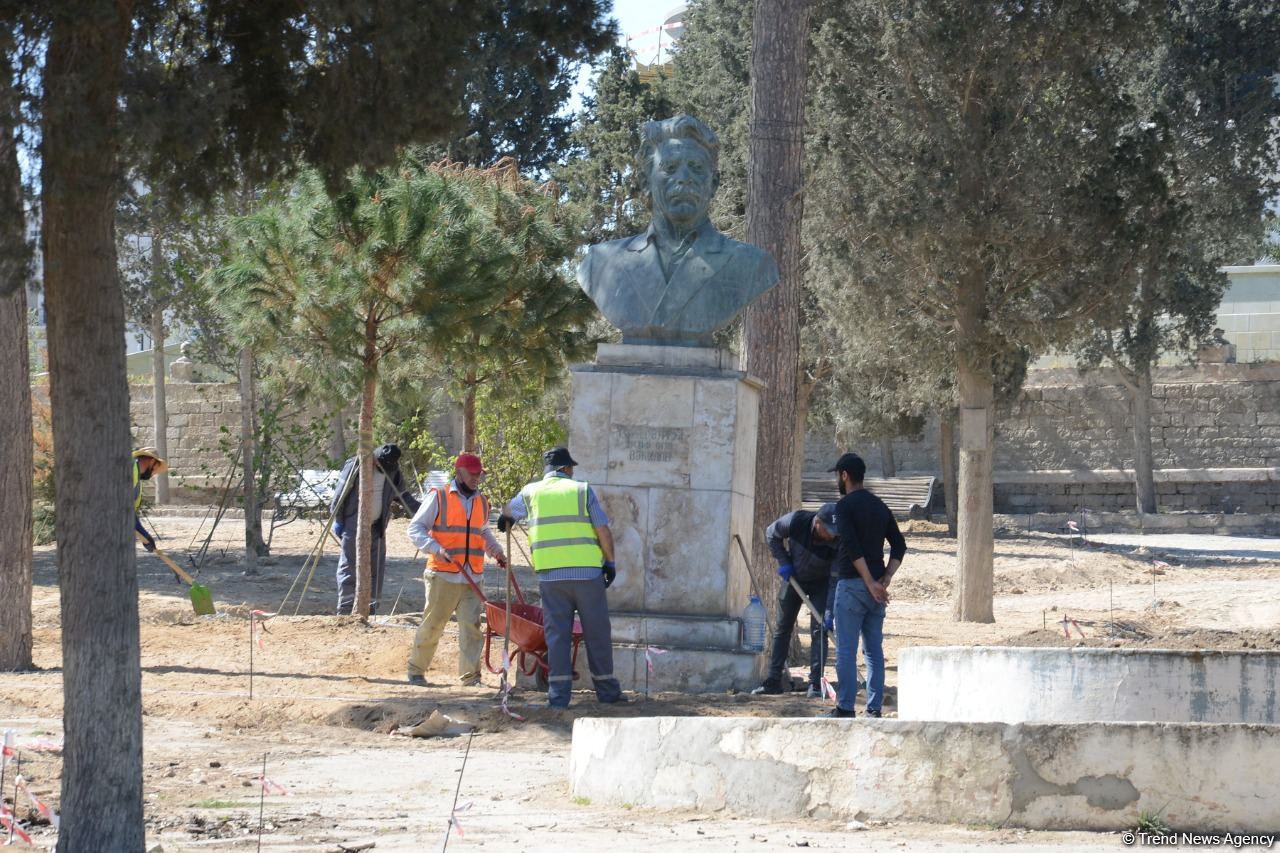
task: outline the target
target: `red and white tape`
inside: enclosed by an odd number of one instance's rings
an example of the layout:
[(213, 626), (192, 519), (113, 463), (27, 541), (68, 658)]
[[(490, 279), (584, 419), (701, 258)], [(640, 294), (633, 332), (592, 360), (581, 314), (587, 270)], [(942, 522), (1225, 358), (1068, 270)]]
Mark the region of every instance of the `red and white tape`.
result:
[(290, 796), (289, 791), (282, 785), (264, 776), (259, 776), (259, 780), (263, 791), (268, 795)]
[(526, 717), (510, 710), (508, 703), (511, 690), (511, 682), (508, 676), (511, 669), (511, 660), (510, 655), (504, 652), (502, 666), (500, 672), (502, 676), (502, 686), (500, 692), (500, 708), (503, 713), (510, 718), (520, 722), (526, 722)]
[(38, 799), (30, 789), (25, 779), (20, 774), (15, 781), (15, 787), (20, 791), (26, 794), (30, 802), (37, 812), (50, 822), (55, 830), (59, 828), (60, 822), (60, 818), (49, 806)]
[(275, 616), (275, 613), (270, 613), (260, 610), (251, 610), (251, 632), (259, 650), (264, 650), (264, 645), (263, 636), (266, 632), (265, 625), (265, 621)]
[(465, 833), (461, 824), (458, 818), (458, 813), (469, 811), (475, 803), (468, 802), (463, 805), (457, 807), (451, 813), (450, 822), (457, 832), (460, 837), (464, 837)]
[(825, 676), (820, 679), (820, 687), (823, 698), (832, 704), (836, 704), (837, 700), (837, 696), (828, 679)]
[(654, 663), (653, 656), (666, 654), (668, 650), (652, 646), (646, 646), (645, 656), (647, 668), (650, 673), (654, 673)]
[(7, 806), (0, 805), (0, 826), (23, 841), (28, 844), (33, 844), (31, 836), (22, 829)]

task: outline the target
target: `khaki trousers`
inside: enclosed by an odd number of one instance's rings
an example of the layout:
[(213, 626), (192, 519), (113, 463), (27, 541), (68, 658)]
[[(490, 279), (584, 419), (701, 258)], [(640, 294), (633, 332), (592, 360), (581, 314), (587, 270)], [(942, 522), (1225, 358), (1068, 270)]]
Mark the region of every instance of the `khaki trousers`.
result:
[(429, 670), (446, 624), (456, 611), (459, 631), (459, 646), (458, 669), (459, 681), (465, 683), (477, 681), (480, 677), (480, 660), (483, 648), (483, 633), (480, 626), (482, 603), (468, 583), (451, 583), (440, 579), (437, 573), (428, 571), (426, 603), (422, 622), (417, 630), (407, 668), (409, 675), (423, 675)]

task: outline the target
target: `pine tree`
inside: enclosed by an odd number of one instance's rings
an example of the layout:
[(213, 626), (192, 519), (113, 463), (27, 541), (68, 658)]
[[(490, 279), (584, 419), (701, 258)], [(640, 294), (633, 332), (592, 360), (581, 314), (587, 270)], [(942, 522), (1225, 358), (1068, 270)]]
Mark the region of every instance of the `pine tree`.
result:
[[(36, 103), (41, 133), (41, 202), (54, 435), (57, 443), (56, 485), (66, 721), (60, 850), (103, 849), (103, 838), (122, 851), (142, 849), (140, 667), (128, 469), (130, 439), (123, 349), (124, 310), (116, 275), (113, 215), (131, 152), (147, 182), (173, 198), (203, 197), (243, 179), (258, 186), (301, 162), (314, 163), (330, 186), (338, 186), (352, 165), (389, 163), (402, 143), (440, 141), (457, 131), (472, 43), (493, 3), (443, 0), (389, 0), (375, 4), (338, 0), (284, 4), (178, 0), (41, 0), (0, 6), (0, 29), (28, 21), (47, 38)], [(598, 1), (556, 4), (568, 20), (555, 16), (521, 48), (532, 69), (544, 55), (580, 51), (585, 34), (601, 31)]]
[(905, 4), (883, 0), (849, 0), (843, 14), (828, 17), (816, 39), (814, 145), (820, 167), (812, 183), (816, 249), (847, 270), (837, 298), (857, 300), (858, 288), (872, 288), (919, 312), (952, 340), (960, 432), (959, 561), (954, 613), (959, 620), (992, 621), (992, 470), (995, 391), (1005, 367), (1070, 336), (1090, 317), (1108, 309), (1114, 294), (1098, 291), (1090, 273), (1111, 263), (1123, 241), (1121, 199), (1137, 176), (1119, 166), (1115, 143), (1134, 116), (1126, 93), (1116, 84), (1115, 62), (1143, 50), (1160, 4), (1062, 1), (1028, 5), (979, 7), (957, 0), (918, 0)]
[(1125, 306), (1101, 316), (1076, 347), (1082, 367), (1091, 369), (1105, 363), (1114, 369), (1130, 402), (1137, 508), (1142, 513), (1157, 512), (1151, 433), (1152, 370), (1164, 354), (1192, 352), (1209, 339), (1216, 320), (1216, 310), (1228, 282), (1221, 266), (1252, 262), (1267, 230), (1267, 203), (1280, 187), (1274, 137), (1280, 102), (1269, 80), (1276, 67), (1276, 45), (1280, 43), (1280, 8), (1271, 2), (1216, 3), (1186, 0), (1167, 24), (1167, 36), (1127, 68), (1139, 117), (1128, 130), (1123, 146), (1128, 155), (1126, 167), (1146, 177), (1127, 201), (1129, 249), (1121, 266), (1101, 272), (1129, 297)]

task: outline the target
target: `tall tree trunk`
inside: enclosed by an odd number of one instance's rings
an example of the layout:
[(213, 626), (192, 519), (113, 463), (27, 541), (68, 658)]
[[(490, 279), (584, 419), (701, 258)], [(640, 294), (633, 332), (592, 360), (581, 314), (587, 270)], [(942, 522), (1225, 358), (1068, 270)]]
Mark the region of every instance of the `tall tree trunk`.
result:
[(1137, 508), (1140, 513), (1153, 514), (1158, 512), (1154, 475), (1153, 453), (1151, 435), (1151, 406), (1153, 381), (1150, 364), (1144, 364), (1137, 369), (1134, 384), (1128, 388), (1131, 400), (1132, 427), (1134, 439), (1134, 468)]
[(47, 308), (53, 432), (55, 447), (56, 528), (61, 609), (65, 738), (60, 806), (63, 816), (57, 842), (58, 851), (143, 851), (144, 844), (138, 595), (129, 468), (131, 439), (124, 345), (124, 305), (118, 284), (113, 219), (120, 184), (118, 107), (133, 4), (125, 0), (86, 0), (55, 6), (46, 55), (42, 139), (42, 181), (45, 299)]
[[(153, 384), (153, 406), (155, 446), (162, 458), (167, 458), (167, 422), (165, 372), (165, 335), (163, 309), (157, 306), (152, 313), (151, 321)], [(159, 506), (170, 502), (168, 474), (157, 474), (154, 479), (156, 484), (155, 502)], [(153, 233), (152, 238), (152, 260), (154, 265), (159, 253), (159, 242)]]
[(254, 381), (254, 358), (251, 348), (245, 347), (240, 351), (239, 368), (239, 387), (241, 403), (241, 437), (242, 491), (245, 533), (245, 576), (258, 574), (257, 561), (261, 536), (261, 515), (258, 499), (256, 481), (256, 445), (254, 432), (254, 415), (256, 408)]
[(370, 307), (367, 320), (363, 366), (364, 379), (359, 420), (359, 490), (356, 544), (356, 594), (353, 612), (363, 620), (368, 619), (371, 600), (372, 561), (373, 481), (373, 424), (377, 385), (377, 326), (372, 317), (375, 311)]
[(0, 671), (26, 670), (32, 668), (32, 416), (27, 327), (27, 287), (29, 248), (26, 239), (15, 122), (19, 98), (13, 87), (8, 45), (0, 37), (0, 436), (6, 437), (0, 444), (0, 518), (6, 519), (0, 526)]
[(882, 460), (882, 468), (883, 476), (887, 478), (892, 478), (897, 476), (896, 467), (894, 456), (893, 438), (889, 435), (882, 435), (879, 440), (879, 444)]
[(952, 616), (957, 621), (993, 622), (993, 557), (994, 553), (993, 512), (994, 383), (989, 357), (984, 353), (980, 342), (985, 313), (985, 280), (980, 270), (967, 274), (961, 283), (957, 314), (957, 381), (960, 412), (958, 521), (958, 564)]
[[(801, 225), (803, 210), (803, 138), (810, 0), (756, 0), (753, 20), (752, 105), (748, 168), (746, 240), (772, 253), (782, 275), (779, 284), (746, 309), (743, 339), (746, 370), (766, 382), (761, 397), (755, 481), (755, 530), (759, 530), (797, 504), (799, 481), (792, 476), (797, 444), (797, 393), (799, 366), (800, 289), (802, 276)], [(754, 536), (752, 551), (759, 589), (772, 588), (778, 579), (767, 568), (772, 562), (762, 536)], [(771, 595), (765, 606), (776, 607)]]
[(476, 437), (477, 433), (476, 418), (476, 401), (477, 393), (476, 374), (474, 370), (469, 370), (465, 377), (465, 388), (463, 400), (463, 451), (474, 453), (476, 448)]
[[(27, 303), (25, 282), (20, 282), (10, 295), (0, 297), (0, 401), (0, 434), (6, 437), (0, 446), (0, 515), (5, 521), (0, 527), (0, 671), (26, 670), (32, 668), (32, 418), (27, 331)], [(22, 240), (22, 219), (20, 215), (16, 220), (4, 219), (6, 234), (0, 236), (5, 252), (22, 244), (12, 242), (14, 237)], [(8, 284), (8, 275), (20, 275), (25, 265), (8, 263), (0, 260), (0, 273)], [(9, 199), (0, 199), (7, 209)]]
[(948, 408), (940, 420), (940, 460), (943, 482), (945, 506), (947, 519), (948, 535), (953, 538), (957, 537), (958, 523), (958, 494), (957, 467), (955, 446), (956, 412), (955, 408)]

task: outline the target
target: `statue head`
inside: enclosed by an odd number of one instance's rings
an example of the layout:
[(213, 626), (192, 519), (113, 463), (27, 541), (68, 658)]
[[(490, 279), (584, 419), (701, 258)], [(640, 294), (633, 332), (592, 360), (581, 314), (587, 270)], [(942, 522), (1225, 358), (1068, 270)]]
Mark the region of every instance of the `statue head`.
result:
[(645, 122), (641, 128), (642, 143), (638, 158), (644, 187), (650, 196), (655, 217), (661, 216), (677, 229), (686, 230), (699, 226), (707, 217), (710, 203), (719, 183), (718, 164), (719, 140), (714, 131), (693, 116), (681, 115), (666, 119)]

